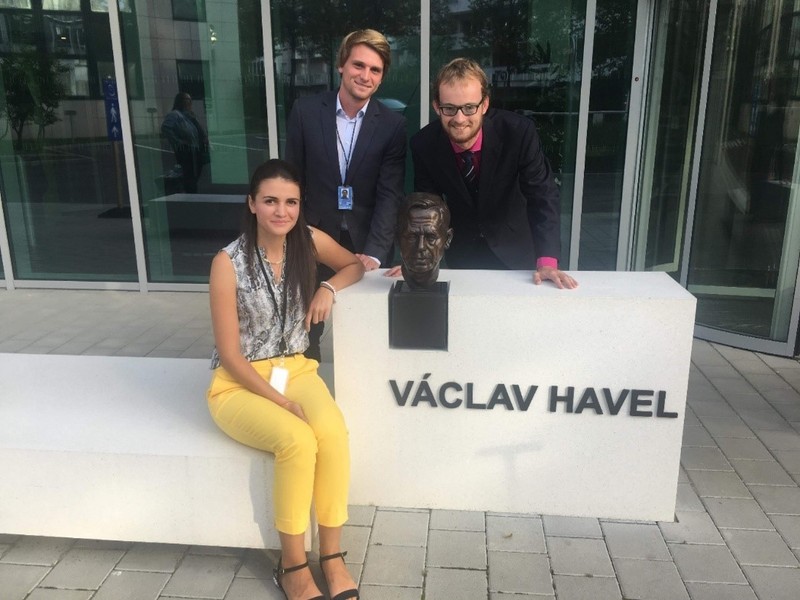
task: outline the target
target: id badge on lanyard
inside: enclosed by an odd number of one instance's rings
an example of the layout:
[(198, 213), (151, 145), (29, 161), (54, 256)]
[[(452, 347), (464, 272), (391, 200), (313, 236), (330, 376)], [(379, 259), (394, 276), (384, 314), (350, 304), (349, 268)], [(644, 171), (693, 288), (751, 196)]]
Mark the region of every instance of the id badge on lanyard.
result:
[(341, 210), (353, 210), (353, 189), (351, 186), (341, 185), (337, 187), (338, 199), (338, 208)]

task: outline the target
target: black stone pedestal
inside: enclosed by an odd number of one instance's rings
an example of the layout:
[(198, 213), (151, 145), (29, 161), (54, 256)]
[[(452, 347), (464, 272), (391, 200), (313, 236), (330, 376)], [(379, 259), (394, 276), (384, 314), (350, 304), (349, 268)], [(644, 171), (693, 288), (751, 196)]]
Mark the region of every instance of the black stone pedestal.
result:
[(437, 282), (429, 289), (411, 289), (403, 280), (394, 284), (389, 293), (389, 348), (406, 349), (425, 349), (448, 350), (448, 304), (449, 282)]

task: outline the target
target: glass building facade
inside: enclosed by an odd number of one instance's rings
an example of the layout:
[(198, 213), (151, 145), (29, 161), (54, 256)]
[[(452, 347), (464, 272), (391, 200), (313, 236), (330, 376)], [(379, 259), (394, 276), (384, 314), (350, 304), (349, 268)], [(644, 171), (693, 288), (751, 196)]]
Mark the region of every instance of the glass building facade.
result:
[[(249, 174), (265, 158), (282, 156), (288, 115), (295, 98), (339, 86), (334, 54), (344, 33), (367, 26), (381, 31), (392, 41), (393, 65), (377, 97), (407, 118), (409, 136), (431, 120), (429, 81), (440, 65), (459, 55), (477, 59), (491, 80), (491, 103), (535, 120), (560, 187), (562, 202), (562, 267), (574, 270), (661, 270), (698, 297), (697, 336), (764, 352), (787, 355), (797, 353), (799, 314), (800, 201), (797, 139), (800, 128), (800, 0), (344, 0), (0, 0), (0, 288), (93, 288), (148, 291), (205, 289), (211, 256), (236, 234)], [(194, 118), (181, 118), (174, 109), (189, 101)], [(409, 159), (406, 187), (411, 192), (412, 168)]]

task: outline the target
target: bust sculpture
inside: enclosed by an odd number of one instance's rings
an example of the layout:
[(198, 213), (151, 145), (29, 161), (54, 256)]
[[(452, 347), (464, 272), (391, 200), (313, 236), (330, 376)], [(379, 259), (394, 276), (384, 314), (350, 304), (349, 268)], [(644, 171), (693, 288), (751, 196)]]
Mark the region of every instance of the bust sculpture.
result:
[(448, 207), (440, 196), (428, 193), (415, 192), (408, 195), (398, 214), (398, 223), (396, 235), (400, 250), (402, 262), (401, 270), (405, 281), (412, 290), (429, 289), (436, 283), (439, 272), (439, 264), (452, 240), (453, 231), (450, 227), (450, 213)]

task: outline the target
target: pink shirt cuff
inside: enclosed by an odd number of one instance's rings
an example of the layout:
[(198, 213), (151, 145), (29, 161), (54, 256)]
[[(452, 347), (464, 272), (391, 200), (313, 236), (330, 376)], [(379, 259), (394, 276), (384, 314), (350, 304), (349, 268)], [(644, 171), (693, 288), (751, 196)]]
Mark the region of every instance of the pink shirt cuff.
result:
[(541, 257), (537, 259), (536, 268), (539, 269), (545, 267), (550, 267), (556, 269), (558, 268), (558, 262), (556, 258), (550, 257)]

